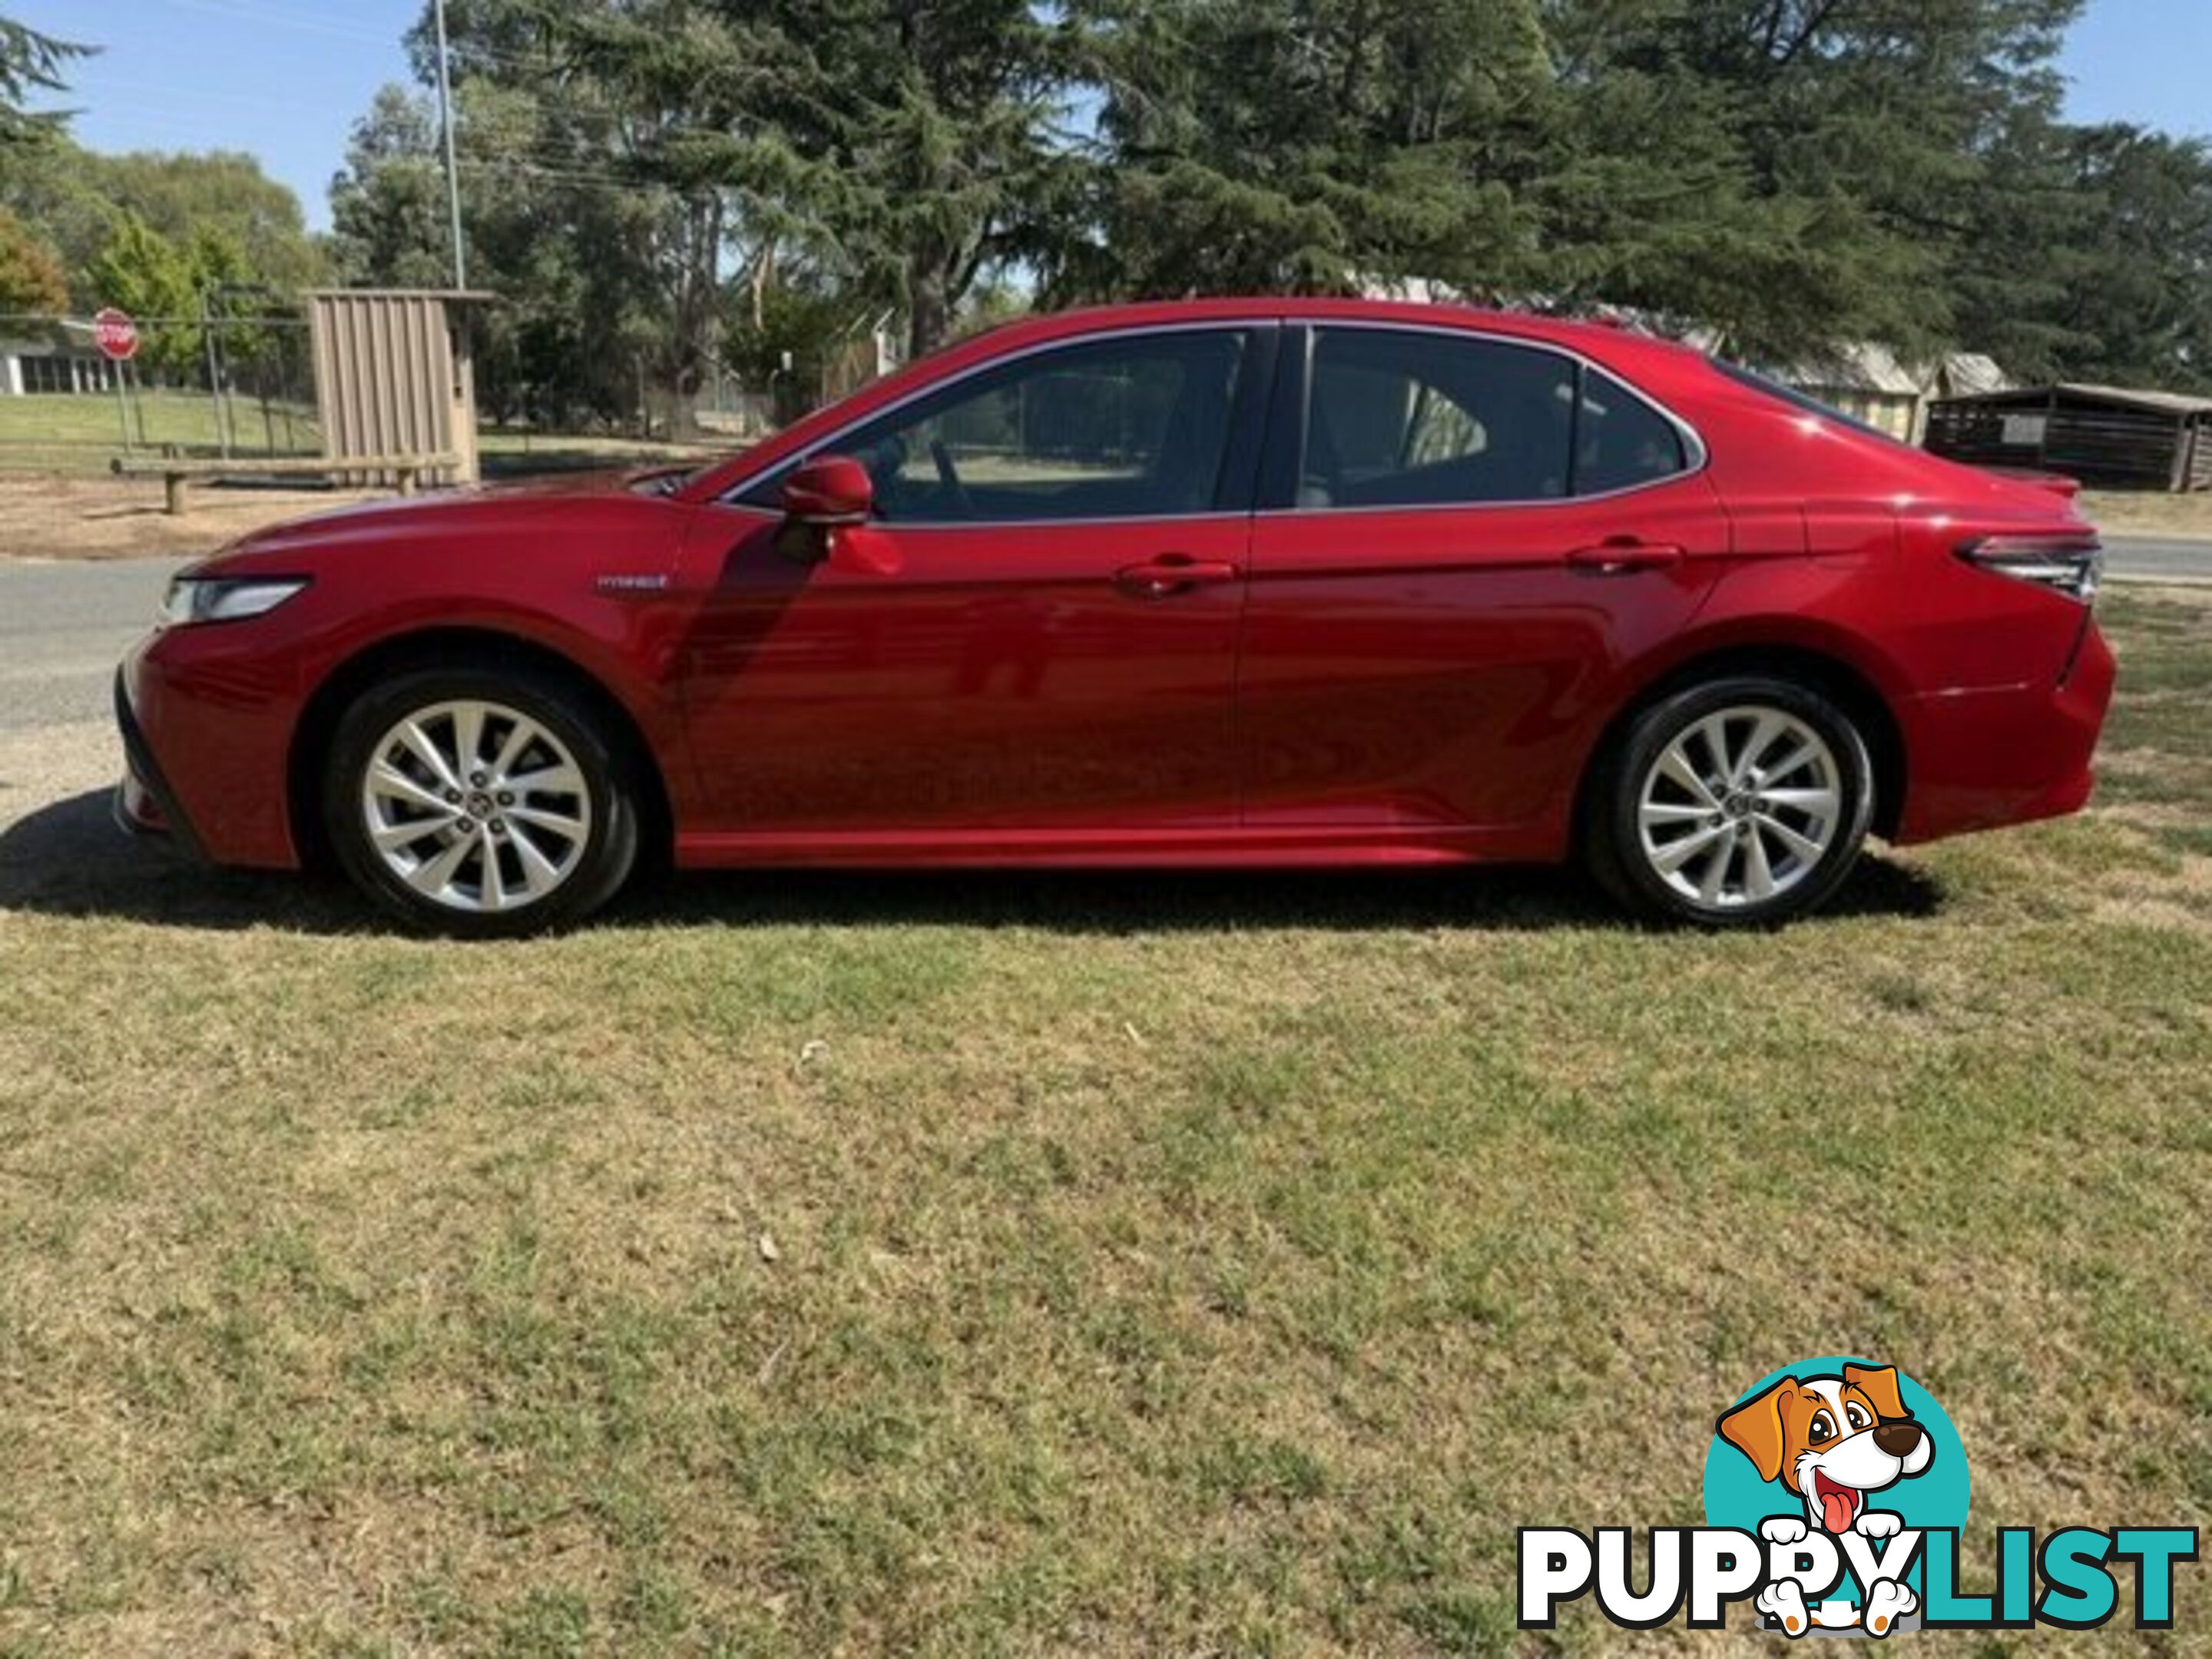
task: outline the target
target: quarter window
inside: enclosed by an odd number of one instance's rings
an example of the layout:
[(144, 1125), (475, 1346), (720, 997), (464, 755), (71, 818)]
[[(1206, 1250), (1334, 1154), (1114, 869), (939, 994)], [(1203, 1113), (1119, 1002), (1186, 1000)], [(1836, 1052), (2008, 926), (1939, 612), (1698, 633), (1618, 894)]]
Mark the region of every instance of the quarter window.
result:
[(1591, 368), (1583, 372), (1579, 409), (1576, 423), (1575, 493), (1583, 495), (1601, 494), (1660, 480), (1686, 470), (1687, 460), (1680, 433), (1674, 425), (1611, 375)]
[[(872, 475), (878, 516), (892, 523), (945, 524), (1151, 517), (1208, 511), (1217, 501), (1247, 340), (1237, 330), (1203, 330), (1115, 337), (1027, 356), (957, 383), (837, 440), (834, 448), (858, 459)], [(751, 504), (774, 507), (779, 478), (746, 493)]]

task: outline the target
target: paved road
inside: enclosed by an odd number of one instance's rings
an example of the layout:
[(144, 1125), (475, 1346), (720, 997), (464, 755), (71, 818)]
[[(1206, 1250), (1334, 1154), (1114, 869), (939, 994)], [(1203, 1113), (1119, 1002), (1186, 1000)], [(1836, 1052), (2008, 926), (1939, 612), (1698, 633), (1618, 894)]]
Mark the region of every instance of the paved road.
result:
[(109, 717), (110, 684), (117, 661), (129, 645), (149, 627), (169, 574), (182, 562), (163, 558), (109, 562), (19, 562), (0, 559), (0, 731), (35, 729)]
[(2107, 568), (2109, 574), (2124, 578), (2161, 579), (2178, 578), (2191, 581), (2212, 580), (2212, 541), (2151, 538), (2110, 536), (2105, 538), (2107, 552)]
[[(0, 731), (33, 729), (107, 718), (110, 678), (118, 656), (148, 625), (167, 576), (179, 562), (159, 558), (108, 562), (15, 562), (0, 558)], [(2212, 580), (2212, 542), (2110, 538), (2109, 568), (2116, 576)]]

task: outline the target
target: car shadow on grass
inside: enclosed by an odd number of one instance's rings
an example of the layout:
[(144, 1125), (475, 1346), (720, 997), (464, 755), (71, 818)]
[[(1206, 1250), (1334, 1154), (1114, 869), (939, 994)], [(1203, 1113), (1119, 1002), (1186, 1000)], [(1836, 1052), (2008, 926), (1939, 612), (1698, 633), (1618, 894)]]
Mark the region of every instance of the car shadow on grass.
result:
[[(589, 926), (599, 929), (901, 925), (1026, 927), (1079, 935), (1231, 929), (1479, 927), (1510, 931), (1632, 926), (1604, 896), (1571, 870), (1502, 868), (1338, 872), (939, 871), (896, 873), (788, 871), (661, 875), (646, 880)], [(0, 908), (216, 931), (261, 927), (335, 935), (392, 931), (368, 903), (334, 878), (219, 870), (191, 861), (161, 842), (131, 838), (114, 825), (107, 791), (93, 791), (29, 813), (0, 832)], [(1910, 918), (1935, 915), (1945, 902), (1941, 884), (1923, 872), (1874, 856), (1864, 860), (1823, 914)]]

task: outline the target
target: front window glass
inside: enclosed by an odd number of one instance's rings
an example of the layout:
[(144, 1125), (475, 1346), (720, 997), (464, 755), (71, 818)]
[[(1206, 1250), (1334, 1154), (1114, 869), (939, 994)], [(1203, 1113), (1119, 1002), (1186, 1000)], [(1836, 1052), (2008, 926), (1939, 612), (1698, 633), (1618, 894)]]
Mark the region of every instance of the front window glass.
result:
[[(1162, 516), (1211, 510), (1228, 447), (1245, 336), (1235, 330), (1205, 330), (1130, 336), (1039, 352), (971, 377), (835, 441), (835, 449), (860, 459), (873, 480), (877, 516), (891, 524), (982, 523)], [(757, 489), (745, 498), (757, 505), (775, 505)], [(781, 480), (763, 486), (772, 498)]]

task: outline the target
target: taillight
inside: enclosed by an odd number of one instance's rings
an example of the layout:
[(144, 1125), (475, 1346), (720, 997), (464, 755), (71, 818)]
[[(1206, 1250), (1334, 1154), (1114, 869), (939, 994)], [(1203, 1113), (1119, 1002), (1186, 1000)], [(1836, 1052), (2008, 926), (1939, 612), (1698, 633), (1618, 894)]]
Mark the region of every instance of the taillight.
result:
[(1960, 558), (1995, 573), (2051, 588), (2086, 605), (2094, 601), (2101, 576), (2105, 551), (2094, 532), (2072, 535), (1991, 535), (1964, 544), (1957, 550)]

